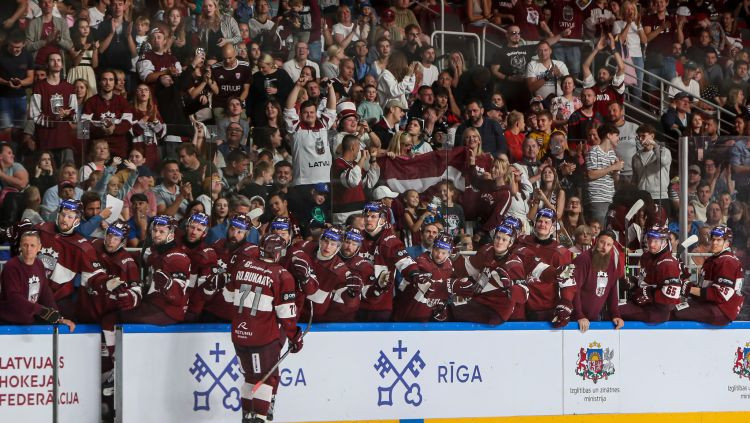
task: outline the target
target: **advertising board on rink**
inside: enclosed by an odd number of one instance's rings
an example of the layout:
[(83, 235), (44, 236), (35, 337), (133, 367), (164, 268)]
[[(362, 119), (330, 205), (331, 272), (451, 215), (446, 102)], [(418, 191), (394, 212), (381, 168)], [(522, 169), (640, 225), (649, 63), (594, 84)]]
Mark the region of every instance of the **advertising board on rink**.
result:
[[(53, 375), (53, 336), (51, 326), (0, 326), (0, 401), (0, 422), (51, 422), (53, 409), (53, 386), (55, 382)], [(67, 333), (67, 328), (62, 328), (58, 340), (59, 351), (57, 360), (58, 374), (58, 416), (60, 422), (92, 423), (100, 421), (100, 335), (98, 327), (81, 324), (74, 334)]]

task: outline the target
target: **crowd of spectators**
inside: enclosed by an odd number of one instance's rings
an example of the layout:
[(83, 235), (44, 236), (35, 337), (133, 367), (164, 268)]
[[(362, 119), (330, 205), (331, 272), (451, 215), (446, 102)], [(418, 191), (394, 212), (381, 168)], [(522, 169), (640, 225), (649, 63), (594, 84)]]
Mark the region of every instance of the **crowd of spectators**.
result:
[[(493, 23), (488, 36), (504, 46), (482, 66), (469, 50), (438, 51), (428, 37), (438, 21), (438, 1), (381, 0), (8, 0), (0, 2), (0, 169), (0, 225), (7, 226), (25, 217), (35, 223), (55, 220), (61, 199), (82, 200), (84, 215), (76, 231), (88, 239), (102, 237), (115, 208), (130, 225), (128, 247), (142, 247), (151, 217), (164, 214), (183, 219), (196, 211), (210, 215), (209, 243), (226, 237), (227, 217), (249, 212), (254, 225), (247, 238), (255, 243), (273, 217), (289, 217), (303, 238), (314, 239), (327, 224), (343, 224), (369, 200), (382, 200), (390, 209), (390, 222), (413, 255), (429, 249), (437, 230), (449, 232), (459, 249), (472, 250), (487, 242), (495, 208), (487, 193), (508, 184), (512, 194), (507, 214), (520, 218), (526, 233), (539, 208), (554, 209), (560, 218), (555, 236), (575, 253), (587, 250), (599, 231), (609, 226), (623, 233), (629, 248), (640, 249), (642, 228), (665, 223), (679, 238), (678, 210), (687, 207), (690, 233), (702, 235), (697, 252), (708, 243), (707, 227), (726, 223), (734, 232), (734, 245), (746, 268), (750, 265), (750, 192), (749, 107), (750, 2), (742, 1), (474, 0), (449, 3), (451, 13), (458, 14), (468, 32)], [(380, 175), (386, 161), (407, 162), (441, 150), (464, 151), (463, 179), (446, 179), (423, 191), (395, 192)], [(669, 80), (668, 103), (651, 121), (634, 124), (624, 104), (644, 104), (649, 74)], [(690, 136), (689, 198), (679, 197), (677, 136)], [(611, 217), (640, 197), (648, 204), (627, 228)], [(720, 126), (717, 105), (730, 112), (734, 127)]]

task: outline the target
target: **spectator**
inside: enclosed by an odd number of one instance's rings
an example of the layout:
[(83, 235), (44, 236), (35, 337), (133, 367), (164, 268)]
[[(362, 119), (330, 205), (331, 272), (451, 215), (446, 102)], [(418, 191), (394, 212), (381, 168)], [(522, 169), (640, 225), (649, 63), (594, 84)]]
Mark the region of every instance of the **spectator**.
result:
[(621, 12), (621, 19), (616, 20), (613, 25), (613, 33), (624, 48), (626, 60), (626, 79), (631, 79), (631, 98), (640, 104), (642, 96), (644, 59), (641, 45), (647, 43), (647, 37), (641, 21), (642, 15), (637, 6), (635, 1), (631, 0), (626, 0), (622, 2)]
[(422, 77), (420, 85), (427, 85), (432, 86), (437, 81), (439, 73), (438, 69), (434, 64), (436, 57), (435, 48), (429, 45), (424, 45), (419, 52), (419, 59), (421, 66)]
[(356, 81), (361, 82), (368, 75), (375, 76), (375, 70), (372, 61), (369, 57), (369, 48), (367, 42), (364, 40), (358, 40), (354, 45), (355, 56), (352, 58), (353, 60), (355, 70), (354, 77)]
[(174, 216), (177, 219), (181, 219), (184, 214), (187, 205), (189, 201), (193, 201), (192, 186), (191, 182), (182, 182), (182, 175), (179, 168), (179, 164), (173, 160), (165, 160), (162, 165), (162, 183), (153, 188), (157, 201), (157, 214), (162, 215)]
[(230, 97), (237, 97), (243, 104), (248, 96), (250, 89), (251, 70), (247, 62), (239, 61), (236, 56), (236, 50), (232, 44), (226, 44), (222, 49), (223, 62), (212, 65), (211, 73), (212, 77), (209, 81), (208, 85), (214, 94), (212, 108), (215, 120), (220, 121), (225, 115), (225, 110)]
[(640, 151), (636, 152), (632, 157), (632, 162), (633, 182), (637, 184), (638, 189), (647, 191), (655, 202), (665, 209), (670, 216), (670, 205), (668, 193), (669, 179), (669, 174), (672, 158), (670, 151), (664, 146), (658, 143), (654, 140), (655, 134), (654, 128), (648, 125), (643, 125), (638, 128), (637, 132), (638, 140), (640, 144)]
[(724, 70), (719, 62), (719, 56), (717, 50), (710, 50), (706, 52), (705, 59), (705, 75), (704, 79), (707, 79), (710, 84), (719, 87), (724, 79)]
[[(406, 248), (406, 251), (412, 259), (415, 259), (423, 254), (423, 253), (431, 250), (433, 243), (442, 229), (442, 225), (436, 222), (429, 222), (421, 225), (419, 244), (414, 244)], [(422, 216), (427, 216), (431, 215), (431, 212), (425, 211)]]
[(632, 181), (637, 182), (633, 179), (632, 160), (638, 149), (638, 143), (637, 134), (638, 126), (634, 123), (625, 120), (625, 111), (623, 103), (616, 102), (609, 105), (608, 110), (608, 120), (619, 130), (619, 139), (616, 150), (617, 156), (626, 163), (623, 169), (619, 172), (620, 182), (627, 183)]
[(680, 92), (675, 95), (670, 106), (667, 110), (661, 117), (661, 122), (663, 130), (667, 132), (671, 135), (677, 137), (681, 136), (688, 126), (688, 125), (691, 120), (691, 103), (693, 99), (690, 94), (684, 92)]
[(541, 110), (535, 113), (537, 127), (528, 134), (528, 137), (536, 141), (539, 147), (537, 152), (538, 154), (538, 159), (540, 159), (546, 155), (549, 149), (549, 142), (551, 138), (553, 118), (552, 114), (547, 110)]
[(672, 80), (676, 74), (676, 58), (673, 53), (673, 45), (677, 44), (681, 45), (685, 42), (683, 31), (683, 27), (686, 20), (683, 18), (676, 19), (667, 13), (667, 0), (655, 0), (653, 4), (653, 9), (654, 13), (646, 15), (642, 20), (643, 28), (647, 38), (647, 43), (649, 46), (645, 62), (646, 70), (659, 76), (667, 80)]
[[(128, 141), (126, 135), (130, 130), (133, 120), (132, 108), (124, 97), (114, 94), (115, 82), (115, 73), (110, 70), (105, 70), (100, 75), (100, 85), (98, 94), (91, 97), (84, 105), (82, 120), (92, 122), (91, 137), (105, 139), (109, 142), (110, 150), (114, 156), (125, 157), (128, 152)], [(122, 0), (113, 0), (113, 4), (117, 5)]]
[(41, 194), (51, 187), (57, 184), (56, 175), (56, 169), (54, 159), (52, 153), (48, 151), (41, 151), (37, 156), (36, 164), (29, 180), (29, 185), (37, 188)]
[(528, 64), (526, 70), (526, 81), (529, 92), (534, 96), (539, 96), (545, 99), (551, 95), (556, 95), (562, 92), (560, 85), (562, 77), (568, 75), (568, 69), (565, 63), (551, 58), (552, 49), (550, 43), (546, 41), (541, 41), (537, 46), (537, 60), (531, 60)]
[(8, 1), (0, 10), (0, 22), (5, 30), (13, 29), (21, 18), (27, 13), (27, 2), (23, 0)]
[(479, 132), (482, 142), (482, 150), (486, 153), (493, 155), (508, 154), (508, 149), (502, 128), (499, 123), (490, 119), (486, 119), (484, 115), (485, 112), (482, 104), (479, 100), (473, 99), (468, 102), (466, 106), (466, 114), (469, 118), (464, 123), (460, 125), (456, 131), (456, 146), (463, 146), (463, 139), (462, 135), (465, 129), (469, 127), (476, 128)]
[(733, 65), (733, 72), (730, 78), (726, 78), (721, 82), (719, 91), (720, 95), (721, 105), (724, 105), (728, 99), (731, 88), (737, 88), (744, 93), (748, 93), (750, 90), (750, 84), (747, 80), (748, 72), (748, 62), (744, 60), (736, 60)]
[(284, 63), (283, 69), (290, 77), (292, 81), (297, 81), (303, 68), (306, 66), (311, 66), (315, 71), (316, 76), (320, 76), (320, 69), (317, 63), (309, 59), (309, 48), (307, 43), (301, 41), (296, 43), (295, 48), (295, 53), (294, 58)]
[(673, 86), (670, 86), (668, 93), (669, 97), (673, 97), (677, 92), (682, 91), (691, 95), (695, 101), (701, 97), (700, 87), (698, 81), (695, 80), (695, 76), (698, 69), (698, 64), (692, 61), (687, 61), (683, 66), (683, 72), (681, 76), (676, 76), (670, 81)]
[[(572, 0), (553, 0), (548, 3), (552, 10), (551, 28), (546, 23), (540, 26), (544, 32), (545, 29), (551, 37), (556, 33), (562, 33), (565, 38), (583, 41), (583, 23), (585, 16), (589, 14), (586, 10), (590, 3), (577, 3)], [(570, 70), (572, 75), (576, 76), (580, 74), (581, 56), (581, 51), (580, 42), (564, 42), (556, 45), (553, 52), (554, 58), (570, 65)]]
[(514, 110), (508, 115), (507, 128), (504, 134), (508, 149), (508, 155), (513, 162), (520, 161), (523, 154), (522, 145), (525, 138), (525, 129), (524, 114)]
[(293, 97), (290, 94), (293, 87), (294, 83), (283, 69), (277, 69), (273, 58), (267, 54), (263, 54), (258, 63), (259, 71), (253, 74), (249, 97), (249, 101), (247, 101), (248, 115), (251, 122), (255, 125), (263, 121), (263, 116), (265, 112), (264, 106), (268, 100), (274, 99), (280, 102)]
[(20, 128), (25, 118), (27, 101), (25, 88), (32, 85), (34, 79), (33, 56), (25, 46), (25, 34), (19, 30), (14, 30), (6, 37), (0, 58), (0, 129), (14, 128)]
[(530, 201), (530, 206), (528, 214), (529, 220), (533, 220), (538, 210), (544, 208), (555, 210), (557, 216), (562, 216), (565, 209), (565, 192), (561, 187), (557, 172), (552, 166), (542, 166), (540, 174), (538, 187), (534, 189), (534, 193)]
[(339, 68), (338, 73), (332, 80), (333, 86), (338, 98), (340, 101), (347, 100), (353, 100), (354, 96), (354, 63), (351, 58), (346, 57), (339, 62)]
[(226, 167), (223, 168), (223, 182), (229, 191), (240, 191), (243, 187), (245, 183), (250, 182), (245, 180), (247, 176), (249, 164), (249, 155), (244, 151), (240, 149), (234, 149), (226, 156)]
[(243, 145), (247, 138), (240, 123), (232, 122), (227, 127), (225, 137), (225, 141), (218, 146), (218, 150), (221, 154), (226, 163), (230, 153), (236, 150), (246, 151), (248, 146)]
[[(155, 216), (157, 212), (157, 198), (152, 189), (155, 185), (154, 180), (154, 176), (150, 169), (143, 165), (137, 166), (137, 178), (133, 186), (124, 198), (125, 205), (128, 206), (132, 205), (131, 197), (137, 194), (142, 194), (146, 198), (148, 209), (147, 209), (149, 216)], [(132, 163), (133, 154), (131, 154), (131, 161)]]
[[(133, 117), (134, 123), (131, 129), (132, 145), (140, 147), (144, 153), (144, 158), (145, 162), (150, 168), (156, 169), (159, 159), (159, 152), (158, 145), (160, 140), (164, 139), (166, 128), (158, 108), (153, 99), (151, 89), (146, 83), (139, 83), (136, 88), (136, 93), (133, 103)], [(173, 156), (172, 142), (169, 146), (164, 148), (165, 152), (164, 156)]]
[(711, 190), (711, 187), (709, 183), (705, 181), (701, 181), (697, 186), (696, 193), (696, 198), (690, 203), (694, 206), (696, 217), (696, 219), (706, 223), (707, 217), (707, 208), (713, 193)]
[(380, 176), (380, 169), (377, 163), (368, 150), (362, 149), (359, 139), (354, 135), (343, 136), (341, 147), (342, 152), (340, 157), (336, 159), (331, 169), (332, 197), (332, 214), (333, 224), (343, 224), (348, 217), (361, 211), (366, 199), (364, 189), (373, 189)]
[[(241, 42), (242, 38), (237, 23), (233, 17), (226, 14), (222, 14), (216, 0), (204, 0), (200, 15), (197, 21), (197, 33), (199, 41), (199, 46), (203, 48), (206, 53), (206, 57), (210, 59), (217, 59), (222, 56), (224, 47), (228, 45), (235, 45)], [(262, 8), (259, 3), (257, 9), (260, 16)], [(254, 26), (250, 25), (252, 38), (253, 27)]]
[(178, 147), (177, 152), (180, 164), (180, 172), (182, 176), (182, 182), (190, 183), (193, 197), (196, 198), (204, 194), (209, 194), (208, 192), (204, 192), (202, 187), (204, 179), (209, 177), (214, 173), (218, 172), (214, 164), (205, 162), (200, 156), (197, 148), (193, 144), (187, 143), (183, 143)]
[(111, 68), (129, 72), (132, 67), (132, 58), (137, 56), (136, 44), (133, 35), (133, 23), (125, 20), (125, 0), (110, 0), (110, 8), (111, 16), (100, 23), (97, 29), (97, 38), (100, 42), (99, 47), (99, 67), (105, 69)]
[(55, 0), (40, 0), (39, 4), (41, 11), (41, 16), (33, 19), (29, 22), (26, 32), (27, 47), (29, 51), (35, 58), (36, 64), (43, 64), (47, 63), (47, 56), (51, 53), (57, 53), (61, 55), (66, 51), (71, 50), (73, 46), (70, 37), (69, 28), (66, 22), (61, 18), (52, 16), (55, 5)]
[(407, 109), (406, 104), (397, 99), (390, 99), (384, 106), (385, 115), (374, 126), (373, 131), (381, 141), (381, 149), (388, 149), (391, 141), (396, 132), (399, 130), (399, 124), (404, 115), (404, 111)]
[(94, 71), (98, 66), (99, 59), (98, 52), (99, 42), (95, 40), (88, 20), (84, 19), (79, 19), (75, 25), (75, 30), (72, 36), (72, 46), (71, 50), (72, 62), (73, 67), (68, 70), (66, 78), (69, 83), (73, 84), (76, 80), (81, 79), (85, 81), (91, 87), (96, 85), (96, 77)]
[(352, 21), (352, 16), (351, 11), (347, 5), (340, 5), (336, 11), (337, 22), (332, 29), (332, 33), (334, 41), (342, 50), (347, 48), (350, 43), (360, 40), (364, 40), (368, 39), (370, 29), (370, 25), (366, 23), (361, 19), (355, 22)]
[(58, 184), (51, 187), (44, 192), (42, 204), (42, 217), (47, 221), (53, 220), (60, 203), (59, 188), (59, 184), (65, 182), (73, 189), (73, 199), (80, 199), (84, 191), (79, 187), (75, 185), (78, 183), (78, 170), (73, 162), (65, 162), (60, 168), (60, 172), (58, 178)]
[(567, 123), (568, 137), (569, 142), (575, 140), (575, 146), (586, 139), (586, 128), (593, 124), (597, 126), (603, 122), (603, 116), (593, 108), (596, 101), (596, 92), (591, 88), (584, 88), (581, 92), (580, 98), (581, 100), (581, 107), (572, 113)]
[(624, 162), (616, 156), (615, 150), (619, 139), (619, 132), (613, 125), (605, 124), (597, 130), (601, 143), (592, 147), (586, 157), (587, 174), (589, 182), (587, 188), (590, 218), (604, 223), (609, 206), (612, 201), (615, 190), (614, 184), (618, 173), (624, 168)]
[(76, 118), (77, 100), (73, 86), (62, 78), (63, 62), (61, 54), (54, 52), (50, 52), (47, 57), (48, 72), (45, 80), (37, 82), (34, 86), (32, 100), (29, 114), (35, 125), (35, 137), (39, 144), (41, 149), (53, 151), (59, 163), (73, 160), (73, 136), (69, 122)]
[(705, 102), (705, 101), (709, 101), (714, 104), (719, 104), (720, 102), (718, 87), (709, 80), (703, 67), (699, 66), (696, 71), (694, 79), (698, 83), (700, 91), (699, 97), (704, 100), (696, 102), (696, 106), (701, 108), (709, 112), (713, 111), (713, 106)]
[(562, 91), (561, 95), (554, 97), (550, 103), (550, 111), (552, 114), (555, 126), (559, 128), (566, 125), (571, 115), (577, 110), (582, 107), (582, 103), (579, 97), (574, 96), (575, 86), (575, 77), (568, 75), (563, 77), (561, 85)]
[(726, 224), (726, 218), (722, 215), (721, 205), (717, 202), (713, 201), (708, 204), (706, 208), (706, 219), (705, 224), (712, 228), (716, 226)]
[(568, 196), (565, 205), (565, 209), (562, 215), (561, 214), (560, 225), (561, 231), (567, 240), (565, 244), (572, 245), (577, 242), (575, 232), (582, 227), (589, 227), (592, 235), (595, 236), (590, 226), (586, 225), (582, 204), (581, 197), (577, 196)]
[(590, 40), (594, 40), (612, 30), (613, 24), (617, 18), (612, 7), (610, 7), (610, 3), (606, 0), (596, 0), (593, 5), (589, 7), (588, 16), (584, 21), (585, 37)]
[(137, 247), (142, 245), (146, 238), (149, 224), (153, 215), (149, 210), (149, 201), (145, 195), (141, 193), (131, 195), (130, 200), (131, 208), (130, 217), (128, 224), (131, 229), (127, 242), (129, 247)]
[[(609, 106), (614, 103), (623, 103), (625, 86), (624, 84), (625, 72), (625, 66), (620, 53), (616, 51), (614, 55), (617, 65), (617, 70), (613, 76), (607, 67), (603, 66), (598, 70), (595, 78), (591, 71), (591, 67), (595, 57), (600, 51), (604, 50), (607, 45), (606, 37), (602, 36), (582, 65), (584, 82), (584, 87), (593, 89), (596, 96), (596, 100), (593, 108), (603, 116), (607, 118), (609, 111)], [(615, 44), (614, 39), (610, 35), (609, 40), (609, 46), (612, 50)]]
[(402, 52), (397, 51), (390, 55), (386, 69), (381, 72), (378, 78), (378, 96), (381, 106), (385, 107), (386, 103), (391, 99), (400, 100), (402, 104), (407, 104), (406, 95), (414, 89), (416, 63), (408, 64), (406, 57)]
[(533, 0), (515, 1), (513, 12), (514, 17), (513, 22), (519, 29), (520, 35), (524, 40), (535, 41), (541, 39), (539, 28), (541, 27), (541, 22), (540, 18), (541, 14), (541, 10), (539, 6), (537, 6)]
[(250, 39), (259, 40), (264, 32), (270, 31), (274, 26), (274, 22), (271, 18), (270, 11), (270, 6), (268, 0), (260, 0), (256, 2), (254, 13), (247, 23), (250, 29)]
[[(250, 134), (250, 125), (248, 119), (243, 116), (244, 112), (243, 107), (244, 101), (237, 97), (232, 96), (227, 99), (227, 107), (224, 111), (225, 116), (217, 121), (217, 134), (226, 134), (228, 126), (232, 123), (237, 123), (241, 126), (243, 134)], [(245, 144), (245, 141), (240, 143)], [(274, 126), (277, 124), (273, 122)]]
[(107, 140), (99, 139), (92, 142), (89, 152), (90, 162), (82, 166), (79, 172), (79, 181), (87, 181), (92, 174), (97, 171), (103, 172), (107, 161), (111, 159), (109, 147)]
[(103, 232), (101, 231), (95, 235), (95, 231), (100, 228), (103, 230), (109, 225), (105, 222), (112, 214), (111, 207), (102, 208), (99, 194), (92, 191), (88, 191), (82, 195), (81, 200), (83, 207), (83, 213), (80, 224), (76, 227), (75, 231), (87, 239), (98, 238), (103, 238)]

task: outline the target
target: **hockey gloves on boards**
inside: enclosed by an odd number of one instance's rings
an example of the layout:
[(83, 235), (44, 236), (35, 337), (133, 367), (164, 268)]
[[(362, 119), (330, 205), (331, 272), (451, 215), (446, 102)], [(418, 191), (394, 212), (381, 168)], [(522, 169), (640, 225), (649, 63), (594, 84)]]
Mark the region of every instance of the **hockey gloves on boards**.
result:
[(569, 323), (572, 313), (573, 309), (573, 305), (568, 301), (564, 300), (556, 306), (555, 310), (555, 314), (552, 320), (552, 324), (554, 328), (558, 328), (565, 327)]
[(40, 306), (41, 308), (37, 315), (43, 320), (48, 323), (53, 324), (58, 323), (62, 318), (62, 317), (59, 311), (45, 306)]
[(297, 327), (294, 335), (290, 338), (288, 338), (289, 346), (289, 351), (292, 353), (296, 353), (300, 351), (303, 347), (303, 332), (300, 327)]

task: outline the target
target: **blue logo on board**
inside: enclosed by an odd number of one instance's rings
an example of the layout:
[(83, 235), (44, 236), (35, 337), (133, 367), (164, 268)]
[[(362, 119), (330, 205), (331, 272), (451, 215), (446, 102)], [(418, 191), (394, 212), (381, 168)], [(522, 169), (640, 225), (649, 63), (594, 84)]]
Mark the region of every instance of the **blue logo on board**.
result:
[(382, 349), (374, 367), (382, 379), (390, 381), (388, 385), (378, 387), (378, 406), (393, 406), (393, 392), (401, 385), (405, 388), (404, 395), (404, 399), (405, 403), (418, 407), (422, 402), (423, 398), (421, 391), (420, 385), (414, 380), (418, 378), (426, 365), (418, 350), (410, 357), (402, 367), (396, 367), (406, 360), (408, 349), (403, 345), (403, 341), (399, 340), (397, 345), (392, 350), (395, 356), (395, 364)]
[(196, 353), (193, 365), (189, 370), (197, 382), (209, 381), (201, 386), (209, 385), (204, 391), (193, 391), (194, 400), (193, 411), (205, 410), (209, 411), (211, 405), (210, 401), (213, 392), (217, 389), (224, 394), (220, 402), (225, 409), (237, 411), (241, 408), (241, 401), (240, 390), (235, 386), (242, 375), (241, 367), (237, 356), (232, 354), (233, 358), (222, 367), (222, 357), (228, 353), (220, 347), (220, 343), (216, 342), (214, 349), (209, 351), (209, 356), (206, 361), (200, 354)]

